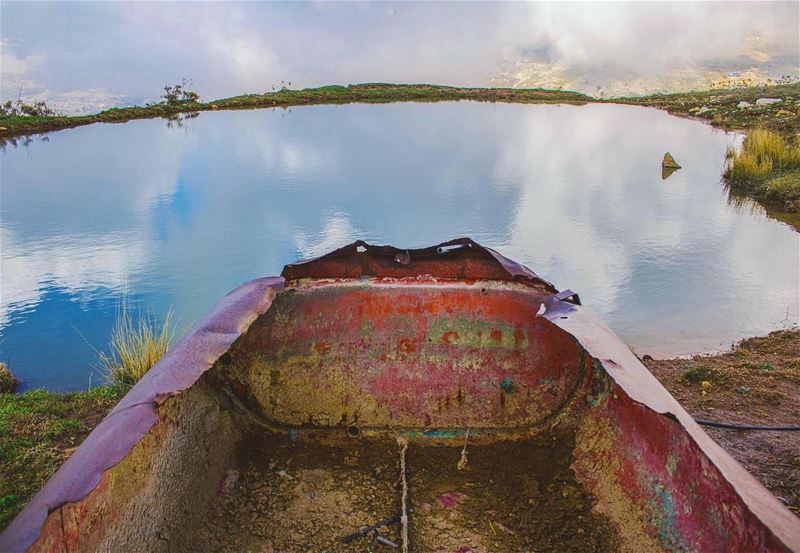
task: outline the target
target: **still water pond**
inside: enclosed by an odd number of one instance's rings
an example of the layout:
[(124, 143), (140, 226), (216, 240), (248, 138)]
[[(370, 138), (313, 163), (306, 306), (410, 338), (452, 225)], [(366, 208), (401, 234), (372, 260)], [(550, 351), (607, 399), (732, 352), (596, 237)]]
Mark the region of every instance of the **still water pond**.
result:
[[(162, 316), (170, 306), (185, 323), (199, 320), (221, 296), (247, 279), (279, 273), (285, 263), (322, 253), (359, 238), (409, 247), (430, 245), (457, 236), (468, 236), (522, 262), (559, 287), (579, 291), (584, 303), (639, 352), (662, 356), (727, 348), (734, 340), (798, 321), (798, 234), (752, 205), (732, 205), (719, 179), (726, 147), (740, 138), (654, 110), (629, 106), (497, 105), (463, 102), (457, 103), (323, 106), (239, 112), (209, 112), (178, 124), (157, 120), (91, 126), (55, 133), (24, 146), (7, 145), (2, 153), (0, 355), (23, 380), (26, 388), (78, 389), (99, 381), (94, 348), (104, 350), (120, 299)], [(684, 168), (662, 181), (660, 160), (669, 150)]]

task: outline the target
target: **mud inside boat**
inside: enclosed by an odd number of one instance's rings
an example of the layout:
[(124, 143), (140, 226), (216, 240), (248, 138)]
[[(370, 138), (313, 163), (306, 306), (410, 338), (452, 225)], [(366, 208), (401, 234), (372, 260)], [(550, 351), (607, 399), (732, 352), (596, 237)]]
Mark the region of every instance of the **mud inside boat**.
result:
[[(407, 454), (407, 474), (409, 482), (410, 540), (413, 551), (617, 551), (616, 535), (608, 518), (591, 512), (594, 500), (577, 481), (569, 467), (574, 436), (564, 432), (525, 440), (468, 447), (468, 465), (459, 471), (462, 447), (412, 447)], [(338, 552), (391, 551), (391, 547), (373, 542), (373, 533), (345, 543), (343, 538), (377, 522), (391, 520), (379, 532), (394, 544), (401, 544), (399, 521), (394, 517), (400, 510), (398, 447), (395, 440), (379, 438), (351, 440), (337, 446), (312, 443), (292, 443), (282, 434), (265, 441), (260, 434), (241, 444), (236, 465), (225, 470), (223, 489), (213, 507), (214, 516), (187, 550), (204, 550), (210, 544), (213, 551), (333, 551)]]
[[(792, 551), (796, 519), (714, 444), (609, 330), (542, 280), (465, 278), (476, 273), (462, 262), (442, 278), (433, 267), (415, 268), (417, 276), (343, 274), (339, 276), (256, 280), (225, 298), (216, 312), (127, 395), (3, 535), (0, 544), (33, 543), (32, 551), (248, 551), (259, 552), (392, 550), (370, 534), (345, 542), (345, 536), (400, 514), (402, 480), (408, 484), (409, 547), (414, 552), (547, 551)], [(379, 529), (383, 539), (400, 544), (399, 523), (395, 519)], [(408, 443), (402, 472), (398, 438)], [(480, 263), (497, 265), (497, 259), (483, 256)]]

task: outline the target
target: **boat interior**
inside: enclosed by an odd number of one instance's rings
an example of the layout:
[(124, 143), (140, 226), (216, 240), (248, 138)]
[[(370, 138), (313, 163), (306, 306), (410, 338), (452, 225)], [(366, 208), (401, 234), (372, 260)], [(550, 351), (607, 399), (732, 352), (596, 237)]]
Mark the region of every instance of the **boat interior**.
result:
[[(62, 509), (61, 524), (78, 536), (71, 550), (192, 552), (196, 551), (245, 552), (367, 551), (468, 552), (659, 551), (679, 549), (684, 538), (676, 521), (685, 514), (701, 526), (708, 522), (690, 512), (702, 498), (695, 488), (670, 487), (704, 470), (708, 484), (727, 494), (725, 485), (708, 466), (675, 461), (692, 448), (675, 419), (655, 414), (627, 398), (596, 359), (591, 357), (573, 336), (542, 315), (546, 292), (522, 283), (507, 281), (453, 281), (429, 279), (347, 278), (291, 280), (273, 302), (194, 385), (160, 404), (157, 423), (120, 463), (103, 473), (98, 492)], [(695, 510), (720, 518), (713, 505), (702, 504)]]

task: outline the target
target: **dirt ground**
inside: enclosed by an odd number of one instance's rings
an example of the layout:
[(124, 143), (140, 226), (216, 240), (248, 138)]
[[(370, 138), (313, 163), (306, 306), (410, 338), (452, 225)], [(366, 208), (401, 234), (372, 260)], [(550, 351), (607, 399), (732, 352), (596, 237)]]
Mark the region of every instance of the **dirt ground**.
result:
[[(644, 363), (684, 407), (696, 418), (721, 422), (760, 425), (800, 425), (800, 329), (773, 332), (769, 336), (746, 339), (730, 352), (711, 356), (705, 355), (684, 359), (654, 360), (645, 358)], [(796, 514), (800, 515), (800, 432), (743, 431), (719, 429), (706, 427), (708, 433)]]
[[(406, 457), (409, 492), (409, 540), (411, 552), (441, 551), (463, 553), (496, 552), (597, 552), (616, 551), (618, 546), (614, 530), (606, 517), (591, 512), (593, 498), (576, 482), (569, 467), (575, 437), (567, 434), (520, 442), (469, 447), (467, 469), (458, 470), (462, 450), (457, 447), (425, 447), (411, 444)], [(229, 472), (216, 515), (191, 549), (225, 551), (270, 553), (300, 551), (340, 552), (391, 551), (392, 547), (375, 543), (369, 534), (343, 544), (343, 538), (365, 527), (400, 514), (399, 447), (392, 439), (355, 439), (339, 447), (288, 443), (287, 437), (265, 440), (261, 437), (250, 441), (240, 452), (241, 466)], [(383, 538), (400, 545), (399, 522), (393, 521), (380, 529)]]

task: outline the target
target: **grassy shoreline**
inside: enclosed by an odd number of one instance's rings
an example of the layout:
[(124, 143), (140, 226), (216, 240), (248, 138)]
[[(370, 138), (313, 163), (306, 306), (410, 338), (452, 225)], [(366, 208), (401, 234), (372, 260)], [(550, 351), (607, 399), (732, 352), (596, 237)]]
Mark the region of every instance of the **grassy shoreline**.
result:
[(31, 498), (55, 472), (91, 431), (105, 416), (125, 393), (121, 388), (101, 387), (82, 392), (60, 393), (43, 390), (32, 390), (19, 394), (0, 394), (0, 532), (4, 529)]
[(232, 110), (326, 104), (454, 101), (461, 100), (518, 103), (567, 103), (582, 104), (594, 101), (591, 97), (575, 92), (538, 89), (484, 88), (467, 88), (421, 84), (411, 85), (369, 83), (344, 86), (335, 85), (297, 90), (284, 89), (264, 94), (248, 94), (205, 102), (180, 102), (170, 105), (160, 104), (109, 109), (96, 114), (80, 116), (14, 117), (0, 118), (0, 139), (48, 132), (102, 122), (107, 123), (120, 123), (132, 120), (175, 116), (181, 113), (221, 110)]
[[(458, 101), (463, 100), (489, 102), (524, 103), (609, 103), (637, 105), (662, 109), (673, 115), (702, 120), (715, 126), (731, 130), (748, 130), (759, 127), (777, 131), (784, 136), (791, 136), (800, 132), (800, 83), (631, 97), (600, 99), (577, 92), (541, 89), (459, 87), (423, 84), (366, 83), (346, 86), (334, 85), (297, 90), (287, 89), (261, 94), (247, 94), (205, 102), (184, 101), (168, 105), (160, 104), (109, 109), (92, 115), (35, 117), (29, 116), (0, 118), (0, 139), (43, 133), (97, 123), (120, 123), (138, 119), (169, 117), (184, 113), (219, 110), (232, 110), (326, 104)], [(779, 104), (754, 105), (757, 100), (765, 97), (781, 99)], [(751, 103), (752, 107), (738, 108), (740, 102)]]
[[(775, 85), (651, 95), (649, 96), (616, 98), (602, 101), (612, 103), (637, 105), (662, 109), (673, 115), (705, 121), (716, 127), (728, 130), (749, 131), (759, 127), (776, 132), (786, 138), (800, 134), (800, 83)], [(762, 105), (756, 105), (757, 99), (768, 98), (780, 99), (781, 102)], [(738, 107), (743, 101), (751, 105), (747, 107)]]

